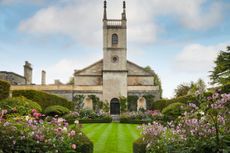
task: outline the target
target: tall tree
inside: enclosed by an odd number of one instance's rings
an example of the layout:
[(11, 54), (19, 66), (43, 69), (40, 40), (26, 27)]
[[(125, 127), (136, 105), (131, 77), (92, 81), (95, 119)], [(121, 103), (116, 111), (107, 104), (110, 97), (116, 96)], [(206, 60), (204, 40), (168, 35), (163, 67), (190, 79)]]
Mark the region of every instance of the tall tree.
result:
[(145, 69), (145, 71), (152, 73), (154, 76), (153, 80), (154, 78), (154, 84), (155, 86), (159, 86), (160, 94), (160, 98), (162, 98), (163, 89), (162, 88), (162, 84), (160, 79), (157, 73), (156, 74), (154, 70), (151, 70), (153, 69), (149, 66), (147, 66), (143, 69)]
[(228, 46), (226, 51), (220, 51), (220, 52), (216, 60), (215, 61), (215, 66), (213, 71), (211, 71), (210, 79), (212, 80), (212, 84), (217, 84), (221, 85), (228, 84), (230, 83), (230, 46)]
[(196, 95), (203, 94), (206, 90), (206, 86), (205, 82), (201, 79), (197, 79), (199, 80), (196, 82), (191, 81), (190, 83), (185, 83), (178, 85), (176, 89), (175, 90), (175, 97), (177, 97), (189, 95)]
[(178, 85), (176, 89), (175, 90), (175, 97), (178, 97), (187, 95), (191, 87), (190, 84), (183, 83), (183, 84)]

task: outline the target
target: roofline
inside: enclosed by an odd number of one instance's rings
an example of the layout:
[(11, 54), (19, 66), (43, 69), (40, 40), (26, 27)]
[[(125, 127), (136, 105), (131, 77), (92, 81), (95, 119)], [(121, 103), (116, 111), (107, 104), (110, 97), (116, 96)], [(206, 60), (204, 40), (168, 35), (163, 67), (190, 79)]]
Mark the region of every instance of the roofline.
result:
[(89, 68), (90, 68), (95, 65), (101, 62), (103, 62), (103, 59), (102, 59), (98, 61), (80, 70), (75, 70), (74, 76)]
[(150, 75), (154, 76), (154, 73), (149, 72), (145, 70), (145, 68), (134, 63), (128, 60), (127, 59), (127, 64), (129, 61), (129, 63), (134, 65), (143, 70)]
[(4, 71), (0, 71), (0, 73), (12, 74), (25, 79), (25, 77), (16, 73), (12, 72)]

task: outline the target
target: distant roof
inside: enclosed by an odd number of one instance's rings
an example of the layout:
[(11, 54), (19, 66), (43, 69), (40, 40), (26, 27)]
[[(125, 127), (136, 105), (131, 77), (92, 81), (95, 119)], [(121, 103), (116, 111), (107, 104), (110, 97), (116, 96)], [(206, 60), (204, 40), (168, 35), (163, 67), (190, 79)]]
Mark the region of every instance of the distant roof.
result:
[(22, 78), (26, 78), (23, 76), (13, 72), (1, 71), (0, 72), (0, 73), (9, 74), (11, 74)]

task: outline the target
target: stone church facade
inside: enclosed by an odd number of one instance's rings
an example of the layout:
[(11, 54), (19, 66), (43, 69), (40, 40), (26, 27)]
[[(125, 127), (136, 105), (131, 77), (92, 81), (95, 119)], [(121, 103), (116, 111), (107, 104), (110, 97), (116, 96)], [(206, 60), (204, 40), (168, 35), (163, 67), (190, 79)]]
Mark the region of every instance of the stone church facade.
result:
[[(107, 19), (107, 5), (105, 0), (104, 2), (103, 30), (103, 59), (81, 70), (75, 71), (74, 76), (75, 86), (101, 86), (102, 90), (99, 96), (103, 101), (111, 101), (112, 99), (122, 97), (120, 96), (126, 97), (129, 95), (136, 95), (140, 96), (145, 95), (154, 95), (155, 99), (160, 99), (159, 87), (154, 85), (154, 76), (152, 73), (145, 71), (145, 69), (132, 62), (127, 60), (127, 26), (126, 9), (126, 5), (124, 1), (123, 6), (123, 11), (121, 15), (121, 19)], [(135, 90), (130, 90), (131, 88), (135, 88)]]
[[(46, 85), (46, 72), (42, 70), (41, 81), (41, 85), (36, 85), (32, 83), (32, 68), (30, 63), (28, 61), (24, 66), (24, 76), (16, 75), (14, 76), (20, 76), (21, 81), (18, 83), (12, 83), (11, 90), (39, 90), (54, 94), (56, 94), (66, 98), (72, 100), (74, 96), (79, 95), (85, 95), (85, 103), (87, 102), (88, 107), (91, 107), (89, 98), (86, 96), (93, 95), (98, 97), (105, 102), (109, 102), (111, 109), (114, 105), (115, 108), (110, 110), (119, 109), (119, 101), (120, 97), (136, 96), (140, 97), (138, 101), (138, 107), (145, 107), (146, 105), (145, 99), (142, 97), (145, 95), (153, 95), (156, 100), (160, 99), (160, 93), (159, 86), (154, 86), (154, 74), (148, 72), (142, 67), (132, 62), (127, 60), (127, 29), (126, 6), (125, 1), (123, 4), (123, 11), (121, 15), (121, 19), (107, 19), (107, 5), (105, 0), (104, 2), (103, 30), (103, 58), (97, 62), (81, 70), (75, 70), (74, 75), (74, 85), (68, 85), (62, 84), (58, 81), (54, 82), (59, 82), (51, 85)], [(1, 72), (0, 75), (1, 78)]]

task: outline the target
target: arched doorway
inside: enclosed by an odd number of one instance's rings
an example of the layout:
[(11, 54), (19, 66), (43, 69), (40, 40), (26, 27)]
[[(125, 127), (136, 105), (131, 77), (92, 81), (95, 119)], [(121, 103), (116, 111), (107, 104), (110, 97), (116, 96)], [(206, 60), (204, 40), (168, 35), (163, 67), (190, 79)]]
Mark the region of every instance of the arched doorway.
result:
[(116, 115), (120, 114), (120, 104), (118, 99), (117, 98), (113, 98), (110, 103), (110, 114), (112, 115)]

